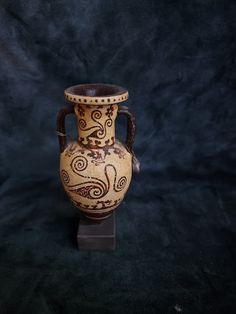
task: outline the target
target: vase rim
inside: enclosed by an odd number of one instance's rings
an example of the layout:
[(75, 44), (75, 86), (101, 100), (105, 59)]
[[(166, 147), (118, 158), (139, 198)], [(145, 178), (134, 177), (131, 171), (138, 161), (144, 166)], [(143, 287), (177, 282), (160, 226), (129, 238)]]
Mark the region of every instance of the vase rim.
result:
[(66, 99), (75, 104), (77, 103), (81, 104), (94, 105), (108, 105), (122, 102), (128, 100), (128, 91), (122, 87), (117, 85), (98, 83), (92, 84), (81, 84), (72, 86), (67, 88), (64, 92)]

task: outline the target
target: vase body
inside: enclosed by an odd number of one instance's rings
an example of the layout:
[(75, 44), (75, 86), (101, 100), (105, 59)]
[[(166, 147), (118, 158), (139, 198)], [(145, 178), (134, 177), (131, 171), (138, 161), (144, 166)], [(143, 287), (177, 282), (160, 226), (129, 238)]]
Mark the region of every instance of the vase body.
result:
[[(132, 149), (118, 141), (115, 136), (115, 123), (117, 115), (119, 111), (119, 97), (116, 95), (105, 96), (97, 95), (99, 87), (88, 84), (86, 85), (78, 85), (79, 89), (66, 90), (66, 97), (72, 103), (70, 109), (76, 116), (78, 133), (78, 137), (77, 141), (72, 142), (61, 149), (60, 160), (60, 176), (65, 191), (70, 199), (83, 213), (87, 217), (94, 220), (100, 220), (108, 217), (123, 199), (131, 181), (132, 173), (132, 166), (133, 154)], [(128, 96), (127, 91), (123, 90), (120, 93), (120, 100), (126, 100)], [(81, 86), (86, 86), (86, 90), (81, 90)]]

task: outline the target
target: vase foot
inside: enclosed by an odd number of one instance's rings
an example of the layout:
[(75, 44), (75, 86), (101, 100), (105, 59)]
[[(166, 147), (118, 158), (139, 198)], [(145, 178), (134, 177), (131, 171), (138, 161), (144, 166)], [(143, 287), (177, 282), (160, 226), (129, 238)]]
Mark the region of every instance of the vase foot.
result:
[(111, 213), (108, 214), (108, 215), (100, 217), (102, 218), (98, 217), (93, 217), (85, 215), (84, 216), (88, 219), (95, 222), (95, 223), (98, 222), (98, 223), (107, 218), (111, 216), (113, 214)]

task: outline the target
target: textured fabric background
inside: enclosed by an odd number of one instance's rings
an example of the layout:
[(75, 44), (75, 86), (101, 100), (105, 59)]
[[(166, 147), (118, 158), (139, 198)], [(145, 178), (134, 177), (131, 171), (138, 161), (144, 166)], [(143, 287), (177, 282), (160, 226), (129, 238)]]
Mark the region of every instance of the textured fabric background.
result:
[[(0, 313), (45, 314), (104, 313), (192, 313), (235, 313), (236, 309), (236, 204), (235, 177), (236, 69), (235, 65), (236, 37), (236, 1), (198, 0), (171, 1), (167, 0), (103, 0), (13, 1), (1, 0), (0, 5), (0, 171), (1, 178), (0, 205)], [(129, 107), (136, 114), (138, 129), (134, 151), (141, 162), (142, 173), (134, 178), (126, 199), (117, 212), (117, 248), (115, 252), (77, 252), (75, 239), (78, 220), (77, 211), (68, 200), (62, 189), (58, 174), (59, 149), (55, 131), (56, 112), (65, 104), (63, 90), (70, 85), (88, 82), (112, 83), (126, 87), (130, 93)], [(75, 119), (67, 118), (67, 132), (76, 137)], [(117, 134), (124, 139), (125, 120), (117, 121)]]

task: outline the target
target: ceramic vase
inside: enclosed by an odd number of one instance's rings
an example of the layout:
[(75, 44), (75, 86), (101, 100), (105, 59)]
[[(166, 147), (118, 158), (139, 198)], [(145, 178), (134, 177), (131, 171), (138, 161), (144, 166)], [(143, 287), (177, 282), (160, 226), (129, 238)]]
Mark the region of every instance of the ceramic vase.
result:
[[(139, 163), (134, 154), (133, 149), (133, 145), (135, 133), (135, 118), (129, 111), (127, 107), (119, 105), (128, 99), (128, 91), (121, 87), (113, 85), (103, 84), (85, 84), (70, 87), (65, 90), (65, 97), (69, 102), (69, 106), (60, 110), (57, 117), (57, 132), (59, 140), (60, 152), (60, 176), (65, 191), (72, 202), (82, 211), (84, 215), (93, 220), (99, 220), (104, 219), (110, 215), (113, 211), (122, 201), (127, 191), (131, 181), (132, 171), (139, 171)], [(78, 137), (77, 141), (66, 143), (65, 118), (69, 114), (76, 114)], [(127, 123), (127, 134), (126, 143), (123, 144), (115, 138), (115, 122), (118, 115), (124, 115), (128, 118)]]

